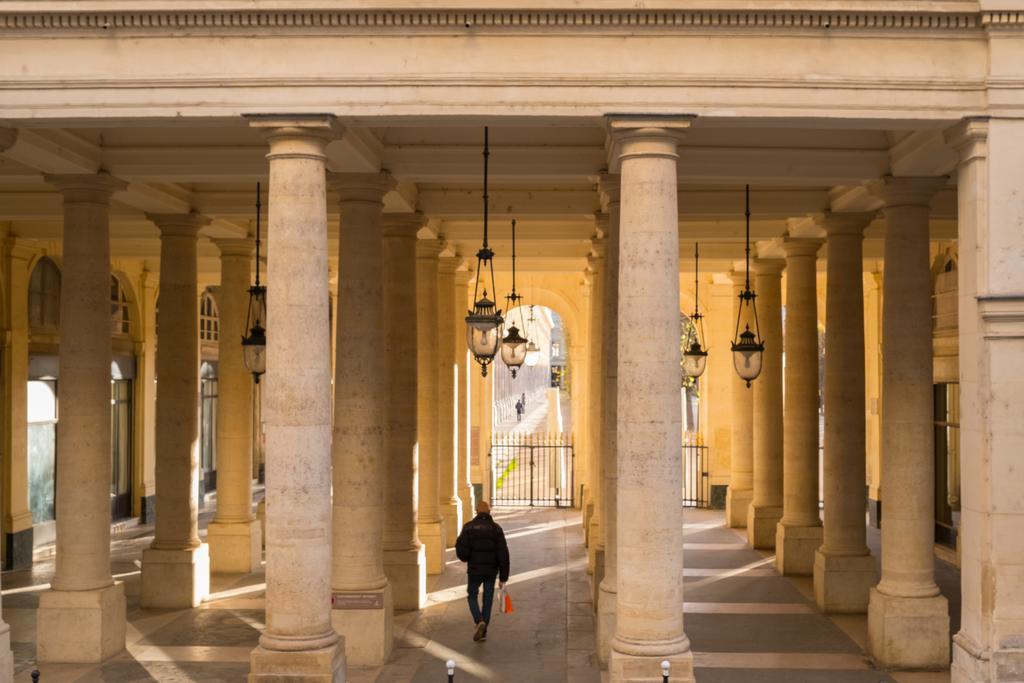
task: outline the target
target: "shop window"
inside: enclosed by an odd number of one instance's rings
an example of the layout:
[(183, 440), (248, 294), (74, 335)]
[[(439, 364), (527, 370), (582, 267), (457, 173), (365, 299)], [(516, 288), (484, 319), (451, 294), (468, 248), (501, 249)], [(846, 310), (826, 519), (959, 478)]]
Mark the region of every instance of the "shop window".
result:
[(34, 267), (30, 277), (28, 311), (29, 324), (31, 328), (39, 329), (58, 330), (60, 323), (60, 307), (61, 273), (55, 262), (49, 258), (43, 256)]
[(201, 297), (200, 312), (200, 342), (217, 342), (219, 339), (219, 313), (214, 299), (210, 292), (206, 290)]
[(55, 498), (55, 478), (57, 423), (58, 419), (57, 406), (57, 380), (29, 380), (27, 387), (27, 420), (29, 505), (35, 524), (54, 520), (56, 503)]
[(111, 509), (112, 519), (123, 519), (131, 516), (131, 478), (132, 446), (132, 379), (111, 380), (111, 440), (112, 462), (111, 497)]
[(934, 391), (935, 417), (934, 421), (935, 437), (935, 526), (936, 541), (955, 547), (957, 523), (960, 509), (960, 387), (958, 383), (935, 384)]
[(116, 276), (112, 275), (110, 287), (111, 291), (110, 307), (111, 313), (111, 333), (116, 336), (129, 334), (131, 321), (129, 310), (129, 304), (127, 296), (119, 280)]

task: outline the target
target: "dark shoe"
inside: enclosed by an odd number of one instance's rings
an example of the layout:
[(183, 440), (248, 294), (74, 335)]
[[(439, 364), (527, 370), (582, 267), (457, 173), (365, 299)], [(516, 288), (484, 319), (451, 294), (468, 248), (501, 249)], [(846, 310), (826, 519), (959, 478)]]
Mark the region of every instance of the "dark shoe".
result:
[(482, 621), (477, 624), (473, 637), (474, 642), (480, 642), (486, 638), (486, 628), (487, 626), (485, 622)]

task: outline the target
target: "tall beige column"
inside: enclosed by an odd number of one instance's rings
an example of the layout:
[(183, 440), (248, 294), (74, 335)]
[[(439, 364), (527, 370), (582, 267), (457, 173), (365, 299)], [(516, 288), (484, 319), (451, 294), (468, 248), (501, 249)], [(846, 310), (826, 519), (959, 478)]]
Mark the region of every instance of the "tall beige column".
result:
[[(730, 346), (735, 331), (734, 286), (732, 279), (726, 273), (712, 273), (710, 279), (701, 276), (701, 309), (705, 311), (706, 338), (704, 343), (708, 348), (722, 349), (721, 353), (709, 354), (705, 374), (697, 383), (700, 396), (699, 428), (705, 443), (709, 446), (709, 460), (706, 466), (709, 476), (708, 489), (710, 506), (716, 510), (725, 507), (729, 487), (732, 479), (731, 464), (732, 437), (731, 388), (736, 374)], [(744, 506), (744, 523), (747, 510)]]
[(419, 460), (418, 477), (419, 506), (417, 516), (418, 535), (425, 548), (428, 575), (443, 573), (446, 544), (445, 526), (440, 511), (441, 471), (439, 437), (438, 372), (438, 259), (442, 246), (438, 240), (426, 239), (416, 243), (416, 296), (417, 314), (416, 318), (417, 388), (417, 429)]
[(268, 346), (263, 409), (266, 426), (266, 627), (251, 657), (250, 683), (279, 680), (340, 683), (345, 680), (344, 645), (331, 623), (331, 395), (325, 159), (325, 147), (338, 133), (333, 117), (314, 115), (302, 117), (254, 117), (250, 124), (262, 130), (269, 143), (268, 288)]
[(63, 264), (60, 309), (61, 318), (59, 359), (61, 375), (57, 394), (61, 411), (57, 434), (56, 495), (61, 509), (57, 517), (56, 568), (51, 589), (41, 594), (37, 614), (37, 660), (44, 662), (99, 662), (125, 649), (126, 603), (122, 584), (113, 580), (110, 568), (110, 483), (111, 461), (110, 409), (110, 282), (109, 203), (113, 193), (126, 187), (124, 182), (106, 174), (46, 176), (47, 181), (62, 193), (64, 205)]
[(869, 590), (876, 580), (875, 564), (866, 545), (866, 504), (864, 484), (866, 476), (865, 435), (865, 381), (862, 241), (864, 230), (874, 217), (873, 213), (829, 213), (825, 215), (823, 224), (827, 234), (827, 267), (825, 349), (824, 526), (823, 543), (816, 552), (813, 573), (816, 602), (825, 612), (860, 613), (866, 611)]
[(416, 474), (418, 466), (417, 439), (417, 361), (416, 338), (412, 331), (417, 329), (416, 253), (417, 231), (426, 223), (422, 214), (385, 214), (384, 219), (383, 246), (383, 278), (384, 346), (387, 360), (385, 371), (387, 396), (385, 409), (386, 427), (384, 434), (386, 467), (384, 549), (384, 569), (392, 587), (395, 609), (419, 610), (426, 601), (426, 561), (423, 547), (416, 531), (418, 495)]
[(249, 573), (260, 569), (262, 558), (262, 530), (253, 512), (252, 489), (253, 377), (245, 366), (239, 336), (244, 333), (248, 315), (248, 290), (252, 283), (251, 274), (254, 244), (252, 239), (215, 240), (221, 255), (221, 279), (218, 300), (221, 333), (218, 345), (217, 453), (217, 508), (215, 517), (207, 529), (211, 571), (228, 573)]
[[(455, 271), (463, 262), (462, 258), (451, 256), (439, 258), (437, 288), (438, 303), (437, 314), (437, 327), (438, 389), (436, 401), (438, 408), (438, 441), (440, 484), (439, 506), (445, 529), (446, 545), (453, 546), (462, 527), (463, 517), (459, 488), (457, 459), (458, 449), (458, 367), (456, 339), (465, 340), (465, 333), (457, 337), (452, 322), (457, 310), (461, 310), (462, 306), (456, 304)], [(464, 341), (461, 348), (466, 349)]]
[(611, 652), (611, 641), (614, 636), (617, 594), (617, 541), (616, 532), (618, 467), (617, 462), (617, 408), (618, 343), (619, 257), (620, 179), (618, 175), (605, 174), (601, 179), (599, 188), (606, 201), (607, 218), (606, 255), (602, 320), (603, 367), (602, 371), (601, 450), (603, 478), (602, 489), (604, 516), (604, 557), (603, 576), (600, 581), (597, 602), (598, 617), (596, 627), (598, 660), (606, 666)]
[[(592, 334), (590, 315), (592, 310), (591, 291), (593, 280), (589, 264), (584, 268), (579, 287), (580, 297), (580, 310), (586, 312), (581, 325), (581, 332), (576, 342), (579, 352), (578, 370), (575, 377), (578, 387), (575, 391), (573, 399), (574, 414), (573, 419), (577, 490), (581, 491), (580, 506), (584, 543), (589, 555), (591, 521), (595, 511), (595, 503), (592, 488), (592, 464), (591, 459), (589, 417), (590, 392), (589, 359), (591, 348), (589, 341)], [(592, 567), (588, 562), (587, 572), (592, 573)]]
[(157, 515), (154, 542), (142, 554), (142, 605), (149, 608), (179, 608), (196, 606), (208, 596), (210, 563), (208, 546), (200, 541), (198, 530), (198, 408), (199, 380), (197, 246), (198, 232), (210, 219), (195, 213), (183, 214), (148, 214), (148, 218), (161, 230), (160, 267), (160, 297), (157, 318), (158, 329), (156, 431), (156, 501)]
[(693, 658), (683, 627), (683, 546), (681, 432), (681, 376), (679, 342), (679, 271), (677, 173), (677, 144), (690, 120), (657, 116), (647, 120), (626, 117), (611, 120), (613, 151), (619, 166), (621, 201), (619, 233), (619, 263), (617, 415), (618, 496), (616, 537), (618, 553), (616, 631), (608, 667), (612, 683), (659, 680), (662, 660), (671, 662), (673, 683), (693, 680)]
[(455, 357), (456, 389), (457, 473), (457, 492), (460, 498), (463, 522), (470, 520), (476, 514), (471, 475), (471, 450), (472, 434), (470, 417), (471, 393), (472, 382), (469, 373), (471, 368), (468, 351), (465, 342), (465, 317), (467, 309), (469, 270), (464, 269), (455, 271), (454, 278), (455, 291), (453, 315), (453, 333), (452, 337)]
[[(594, 605), (597, 605), (597, 590), (603, 578), (605, 550), (603, 528), (604, 513), (602, 440), (603, 378), (603, 331), (606, 240), (602, 237), (593, 239), (589, 264), (592, 279), (590, 305), (587, 411), (588, 415), (589, 475), (590, 485), (594, 507), (590, 517), (588, 555), (588, 565), (594, 577)], [(599, 216), (599, 227), (603, 223)]]
[(332, 620), (335, 630), (344, 638), (347, 663), (358, 666), (378, 666), (386, 662), (392, 648), (393, 594), (383, 566), (386, 398), (385, 349), (379, 344), (384, 323), (382, 280), (383, 247), (382, 228), (383, 196), (395, 185), (389, 174), (334, 174), (329, 181), (339, 200), (340, 225), (339, 230), (333, 437), (331, 445), (333, 469), (332, 562)]
[[(752, 387), (748, 387), (733, 369), (730, 381), (731, 417), (730, 483), (726, 496), (726, 524), (732, 528), (746, 528), (749, 508), (753, 498), (753, 446), (754, 434), (753, 419), (754, 393)], [(742, 311), (739, 296), (743, 290), (744, 274), (734, 273), (729, 274), (734, 283), (733, 318), (734, 322)], [(753, 330), (753, 321), (744, 320)]]
[(753, 383), (754, 432), (753, 437), (753, 497), (748, 511), (747, 528), (748, 541), (753, 548), (771, 549), (775, 547), (777, 525), (783, 514), (783, 413), (782, 358), (783, 346), (781, 304), (781, 274), (785, 266), (784, 259), (759, 258), (754, 261), (756, 302), (759, 327), (765, 346), (761, 373)]
[(930, 198), (947, 183), (944, 177), (887, 177), (883, 189), (886, 223), (885, 254), (886, 272), (883, 295), (882, 440), (881, 487), (886, 493), (882, 526), (881, 581), (870, 593), (868, 614), (869, 644), (872, 655), (886, 666), (913, 668), (944, 668), (950, 660), (949, 606), (934, 580), (934, 399), (932, 379), (932, 292), (929, 244)]
[(786, 254), (786, 326), (784, 349), (786, 361), (785, 374), (783, 481), (784, 505), (783, 516), (777, 527), (776, 550), (776, 565), (783, 575), (812, 575), (815, 552), (822, 542), (823, 533), (818, 506), (818, 394), (819, 386), (816, 270), (816, 257), (822, 243), (820, 239), (786, 237), (783, 244)]

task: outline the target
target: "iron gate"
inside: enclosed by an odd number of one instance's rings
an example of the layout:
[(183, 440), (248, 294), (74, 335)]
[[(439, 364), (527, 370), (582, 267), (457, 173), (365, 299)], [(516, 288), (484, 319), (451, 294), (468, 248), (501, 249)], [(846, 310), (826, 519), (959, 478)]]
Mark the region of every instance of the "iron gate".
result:
[(531, 434), (508, 433), (494, 435), (490, 449), (492, 500), (493, 505), (508, 506), (527, 506), (574, 507), (574, 448), (570, 434)]
[(704, 444), (701, 434), (692, 432), (684, 432), (683, 453), (683, 480), (682, 503), (684, 507), (699, 508), (708, 508), (710, 496), (709, 462), (708, 447)]

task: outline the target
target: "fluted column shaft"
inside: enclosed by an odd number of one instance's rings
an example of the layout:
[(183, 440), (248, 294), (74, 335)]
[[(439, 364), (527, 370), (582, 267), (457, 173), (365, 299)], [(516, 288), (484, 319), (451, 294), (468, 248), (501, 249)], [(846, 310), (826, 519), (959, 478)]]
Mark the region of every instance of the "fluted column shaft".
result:
[[(726, 523), (733, 528), (746, 528), (749, 506), (753, 496), (753, 448), (754, 432), (753, 421), (754, 391), (734, 370), (730, 382), (731, 408), (731, 444), (730, 479), (726, 503)], [(739, 315), (747, 310), (740, 302), (739, 296), (743, 290), (744, 274), (732, 273), (731, 277), (735, 283), (732, 319), (736, 321)], [(743, 322), (753, 328), (753, 320), (744, 320)]]
[(756, 301), (759, 327), (765, 346), (761, 373), (753, 383), (754, 425), (753, 448), (753, 495), (748, 515), (747, 528), (748, 541), (753, 547), (770, 549), (775, 547), (777, 524), (782, 515), (783, 499), (783, 412), (782, 359), (783, 345), (781, 303), (781, 275), (785, 265), (785, 260), (764, 258), (754, 261)]
[(266, 627), (253, 654), (250, 681), (274, 677), (286, 661), (293, 680), (343, 680), (343, 651), (331, 620), (331, 374), (327, 256), (325, 147), (338, 132), (331, 118), (312, 116), (289, 121), (272, 117), (255, 121), (269, 140), (268, 293), (268, 339), (264, 402), (266, 430), (266, 552)]
[(887, 177), (883, 189), (886, 223), (882, 347), (882, 428), (881, 490), (889, 494), (885, 496), (882, 527), (881, 580), (869, 597), (869, 640), (872, 654), (887, 665), (910, 667), (940, 667), (949, 661), (948, 606), (934, 579), (934, 506), (935, 502), (934, 413), (932, 350), (932, 286), (929, 245), (930, 200), (946, 182), (945, 178), (917, 177)]
[(606, 241), (602, 238), (591, 239), (591, 253), (589, 260), (591, 279), (588, 373), (587, 406), (586, 405), (589, 453), (589, 483), (594, 506), (590, 521), (588, 555), (588, 564), (595, 577), (594, 587), (599, 586), (603, 575), (603, 556), (605, 549), (603, 527), (605, 515), (604, 504), (604, 483), (602, 449), (603, 371), (603, 333)]
[(416, 328), (417, 376), (417, 429), (419, 456), (418, 482), (419, 492), (419, 505), (417, 520), (419, 537), (425, 548), (428, 574), (440, 574), (444, 569), (445, 532), (440, 506), (441, 478), (438, 390), (439, 386), (438, 343), (439, 312), (438, 305), (438, 259), (442, 246), (439, 240), (418, 240), (416, 247), (417, 324)]
[(616, 630), (609, 665), (611, 682), (656, 680), (662, 659), (670, 660), (674, 681), (692, 681), (692, 654), (683, 627), (683, 576), (681, 424), (681, 376), (679, 342), (679, 251), (678, 246), (677, 143), (689, 121), (676, 119), (658, 119), (648, 126), (629, 119), (611, 120), (615, 156), (619, 162), (621, 200), (619, 234), (617, 424), (618, 503), (616, 536), (618, 553)]
[(866, 477), (864, 326), (862, 244), (864, 231), (874, 214), (852, 213), (827, 213), (824, 221), (827, 237), (827, 283), (826, 287), (824, 491), (824, 524), (823, 543), (815, 555), (814, 586), (818, 607), (831, 612), (864, 612), (867, 606), (868, 591), (874, 580), (874, 565), (866, 545), (865, 498), (864, 484)]
[[(462, 262), (462, 258), (446, 256), (439, 258), (437, 287), (438, 305), (437, 329), (438, 359), (438, 435), (440, 490), (439, 504), (441, 515), (444, 521), (447, 545), (453, 545), (462, 527), (462, 511), (459, 493), (457, 457), (458, 451), (457, 415), (458, 379), (455, 328), (451, 322), (460, 306), (456, 306), (455, 270)], [(460, 348), (465, 349), (464, 334), (457, 338), (463, 342)]]
[(783, 441), (783, 515), (778, 527), (776, 543), (777, 566), (784, 575), (810, 575), (813, 571), (814, 553), (821, 541), (822, 531), (818, 505), (818, 329), (817, 325), (816, 258), (822, 240), (786, 237), (783, 244), (786, 254), (786, 328), (784, 346), (786, 360)]

